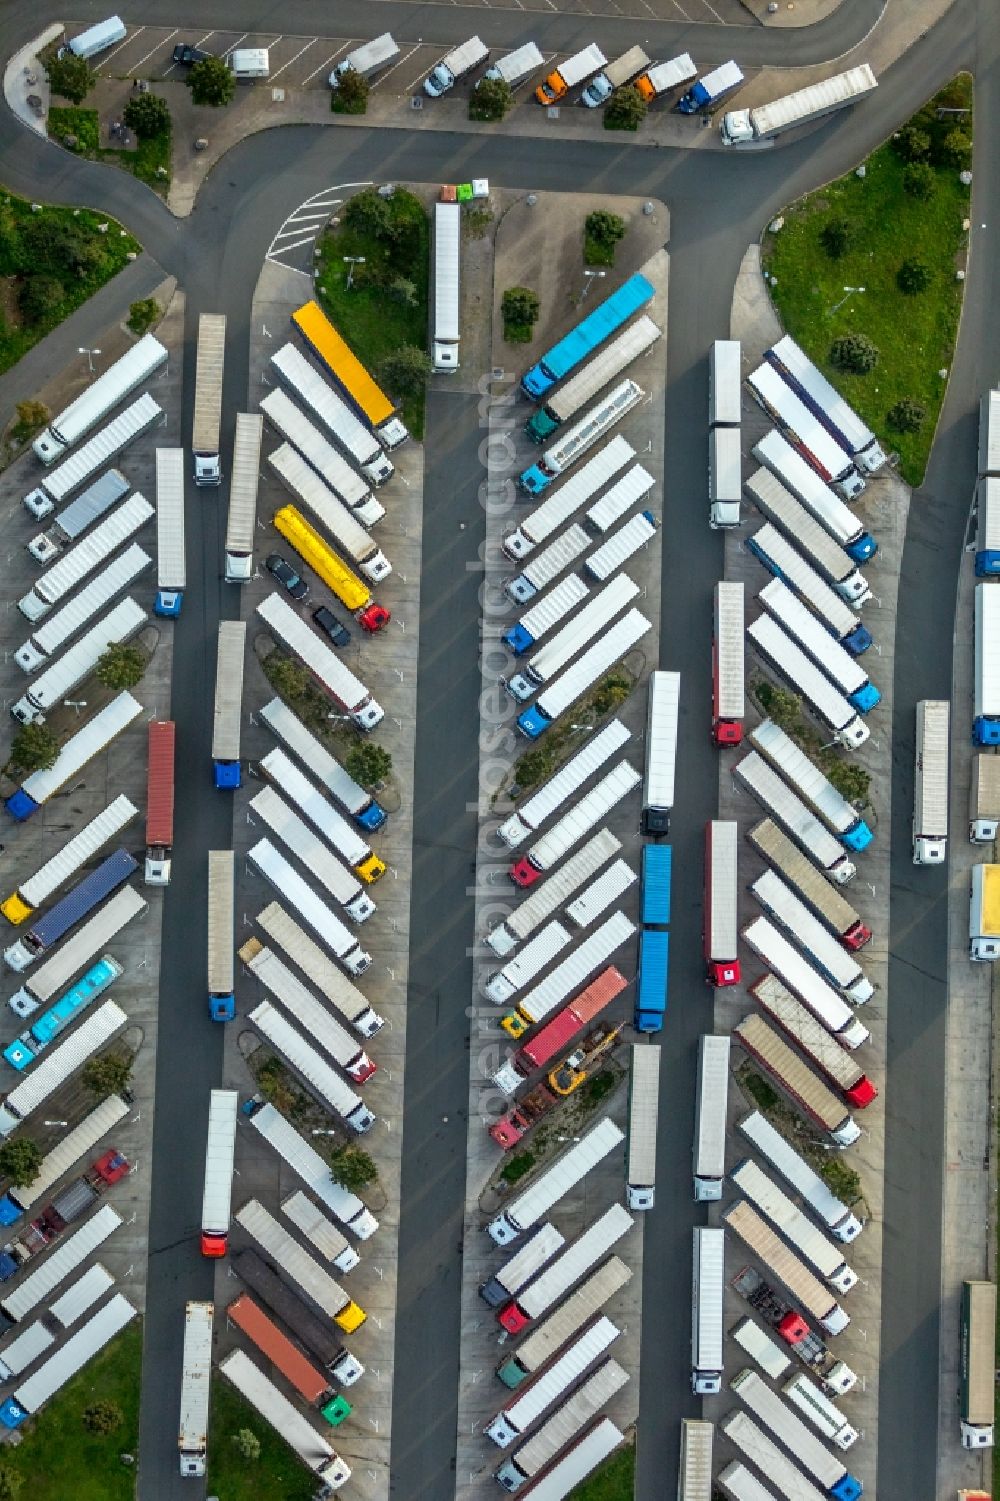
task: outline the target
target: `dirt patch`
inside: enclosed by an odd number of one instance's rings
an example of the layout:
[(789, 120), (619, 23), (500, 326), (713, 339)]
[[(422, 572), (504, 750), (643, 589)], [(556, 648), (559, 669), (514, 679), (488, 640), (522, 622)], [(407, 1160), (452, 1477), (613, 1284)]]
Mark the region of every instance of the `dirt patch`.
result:
[(23, 325), (18, 301), (19, 279), (12, 276), (0, 277), (0, 316), (9, 329), (18, 329)]

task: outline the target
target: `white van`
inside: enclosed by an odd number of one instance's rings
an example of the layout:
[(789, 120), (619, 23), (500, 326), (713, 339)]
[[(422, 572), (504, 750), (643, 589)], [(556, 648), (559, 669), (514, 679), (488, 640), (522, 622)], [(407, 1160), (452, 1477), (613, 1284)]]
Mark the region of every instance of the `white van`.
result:
[(269, 75), (269, 51), (265, 48), (258, 49), (236, 49), (230, 55), (229, 62), (232, 73), (238, 81), (246, 81), (258, 79), (267, 79)]
[(125, 39), (127, 32), (125, 24), (119, 16), (115, 15), (94, 25), (70, 40), (67, 45), (59, 49), (59, 57), (69, 54), (79, 58), (88, 59)]

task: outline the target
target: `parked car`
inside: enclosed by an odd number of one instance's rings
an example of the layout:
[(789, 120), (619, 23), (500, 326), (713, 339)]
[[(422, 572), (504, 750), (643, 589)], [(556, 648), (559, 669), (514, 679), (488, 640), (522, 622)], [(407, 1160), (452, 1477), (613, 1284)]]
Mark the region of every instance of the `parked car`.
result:
[(214, 54), (189, 44), (177, 44), (173, 50), (173, 63), (190, 66), (207, 59)]
[(322, 606), (313, 611), (312, 618), (314, 622), (330, 639), (335, 646), (343, 648), (347, 646), (351, 639), (350, 633), (329, 608)]
[(268, 556), (265, 565), (268, 571), (278, 580), (293, 599), (303, 601), (309, 597), (309, 586), (289, 563), (280, 555), (275, 553)]

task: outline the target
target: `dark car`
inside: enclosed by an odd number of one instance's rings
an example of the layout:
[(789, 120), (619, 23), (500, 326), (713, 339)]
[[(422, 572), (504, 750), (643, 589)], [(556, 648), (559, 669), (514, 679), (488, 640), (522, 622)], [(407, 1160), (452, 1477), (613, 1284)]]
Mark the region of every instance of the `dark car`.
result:
[(173, 63), (190, 66), (209, 58), (214, 55), (189, 44), (178, 44), (173, 50)]
[(343, 626), (330, 609), (322, 606), (313, 611), (312, 618), (316, 625), (328, 636), (336, 647), (346, 647), (351, 639), (350, 632)]
[(283, 586), (292, 598), (303, 601), (309, 597), (309, 586), (286, 560), (280, 554), (272, 554), (267, 557), (265, 565), (267, 569)]

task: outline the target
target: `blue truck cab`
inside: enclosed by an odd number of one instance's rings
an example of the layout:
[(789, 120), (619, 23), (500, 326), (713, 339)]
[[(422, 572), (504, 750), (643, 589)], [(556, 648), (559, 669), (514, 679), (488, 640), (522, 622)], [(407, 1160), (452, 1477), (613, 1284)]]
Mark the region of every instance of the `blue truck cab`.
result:
[(504, 633), (502, 640), (510, 649), (515, 656), (520, 656), (526, 653), (534, 644), (534, 639), (521, 623), (517, 622)]
[(855, 561), (861, 563), (869, 560), (876, 555), (878, 548), (874, 539), (869, 533), (862, 531), (860, 535), (853, 541), (845, 546), (846, 553)]
[(233, 993), (213, 994), (209, 993), (209, 1009), (210, 1019), (214, 1022), (226, 1022), (234, 1019), (236, 1013), (235, 1008), (235, 997)]
[(183, 599), (183, 592), (179, 590), (158, 589), (154, 605), (154, 614), (159, 617), (166, 618), (176, 618), (180, 616)]
[(554, 477), (546, 472), (539, 463), (535, 463), (521, 473), (518, 479), (518, 486), (528, 494), (534, 496), (540, 494), (551, 484)]
[(654, 299), (655, 291), (649, 280), (637, 272), (589, 314), (543, 356), (522, 378), (520, 385), (523, 394), (531, 400), (538, 400), (558, 381), (562, 379), (634, 315)]
[(217, 759), (213, 761), (213, 780), (216, 790), (234, 790), (240, 788), (242, 784), (241, 767), (240, 761), (225, 761)]
[(633, 1029), (641, 1033), (652, 1033), (662, 1030), (667, 1005), (668, 989), (669, 933), (648, 928), (640, 934), (638, 971)]
[(859, 656), (865, 653), (873, 644), (873, 638), (870, 631), (860, 621), (857, 626), (841, 639), (841, 645), (854, 656)]
[(859, 817), (855, 825), (845, 833), (838, 836), (840, 841), (847, 849), (859, 852), (867, 848), (873, 840), (873, 832), (864, 820)]
[(516, 723), (518, 730), (529, 739), (538, 739), (553, 722), (536, 704), (521, 713), (518, 717)]
[(731, 60), (710, 71), (695, 83), (678, 101), (675, 107), (677, 111), (689, 115), (698, 113), (711, 108), (718, 104), (720, 100), (743, 82), (743, 74), (735, 62)]
[(853, 693), (848, 695), (848, 700), (859, 713), (866, 714), (872, 710), (881, 700), (881, 693), (870, 681)]

